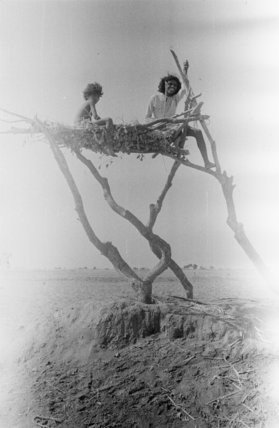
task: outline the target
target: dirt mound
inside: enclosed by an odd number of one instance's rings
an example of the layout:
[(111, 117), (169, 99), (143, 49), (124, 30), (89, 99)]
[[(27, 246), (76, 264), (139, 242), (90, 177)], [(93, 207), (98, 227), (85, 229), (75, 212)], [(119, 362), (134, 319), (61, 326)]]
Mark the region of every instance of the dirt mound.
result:
[(242, 301), (229, 299), (208, 304), (182, 298), (169, 297), (163, 300), (159, 300), (153, 305), (146, 305), (133, 301), (127, 301), (119, 302), (107, 307), (102, 311), (96, 329), (98, 342), (101, 347), (120, 348), (135, 343), (140, 339), (158, 333), (165, 333), (170, 340), (180, 338), (199, 341), (222, 340), (224, 346), (231, 341), (239, 339), (243, 336), (255, 337), (257, 333), (258, 317), (263, 315), (264, 307), (259, 307), (252, 301)]
[(139, 339), (161, 332), (161, 320), (163, 307), (159, 305), (147, 305), (137, 302), (122, 301), (124, 302), (112, 304), (114, 305), (105, 308), (101, 313), (100, 319), (97, 325), (97, 338), (98, 342), (101, 347), (113, 347), (120, 348), (132, 343), (134, 343)]
[[(97, 329), (97, 338), (103, 349), (93, 341), (90, 354), (84, 364), (77, 360), (54, 358), (41, 360), (39, 371), (33, 376), (32, 391), (33, 403), (28, 426), (34, 422), (37, 426), (74, 428), (91, 427), (99, 428), (116, 427), (184, 427), (188, 428), (237, 427), (271, 427), (271, 421), (279, 421), (278, 403), (270, 396), (266, 383), (266, 376), (273, 366), (277, 367), (278, 359), (261, 339), (263, 319), (272, 314), (271, 309), (250, 300), (226, 299), (208, 304), (177, 298), (168, 298), (163, 301), (158, 299), (156, 305), (145, 305), (135, 302), (121, 302), (103, 310)], [(85, 325), (80, 321), (83, 311), (71, 318), (71, 331), (78, 335), (78, 326)], [(89, 343), (89, 335), (84, 342), (71, 337), (71, 344), (76, 343), (81, 354), (83, 344)], [(61, 336), (56, 345), (63, 344)], [(85, 315), (86, 323), (91, 323)]]

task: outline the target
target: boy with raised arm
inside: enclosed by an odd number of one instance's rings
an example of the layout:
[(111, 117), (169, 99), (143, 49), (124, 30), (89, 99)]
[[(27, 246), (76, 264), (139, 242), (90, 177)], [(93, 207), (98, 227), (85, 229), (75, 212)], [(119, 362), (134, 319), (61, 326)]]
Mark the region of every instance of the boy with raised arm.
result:
[[(158, 93), (152, 96), (149, 103), (145, 119), (148, 123), (153, 120), (165, 118), (170, 118), (175, 115), (177, 106), (179, 102), (186, 94), (185, 89), (181, 90), (181, 84), (179, 79), (173, 75), (167, 75), (161, 79), (158, 88)], [(200, 152), (204, 162), (205, 168), (209, 169), (215, 167), (215, 164), (209, 161), (205, 141), (201, 130), (188, 126), (187, 127), (186, 136), (190, 136), (195, 138)]]

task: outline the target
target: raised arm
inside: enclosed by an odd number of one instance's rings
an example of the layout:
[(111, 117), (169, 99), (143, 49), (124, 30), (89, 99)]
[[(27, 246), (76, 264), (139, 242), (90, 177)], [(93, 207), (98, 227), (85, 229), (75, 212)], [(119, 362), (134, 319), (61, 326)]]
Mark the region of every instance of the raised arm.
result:
[(186, 94), (186, 90), (184, 87), (176, 96), (177, 98), (177, 102), (179, 102), (185, 97), (187, 93)]

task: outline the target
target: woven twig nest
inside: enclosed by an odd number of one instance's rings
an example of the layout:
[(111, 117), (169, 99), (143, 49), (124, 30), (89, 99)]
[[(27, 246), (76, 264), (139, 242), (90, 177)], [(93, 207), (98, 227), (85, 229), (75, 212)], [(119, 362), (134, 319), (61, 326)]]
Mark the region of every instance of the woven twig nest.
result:
[(79, 127), (71, 127), (55, 123), (45, 123), (46, 127), (59, 146), (69, 148), (73, 151), (84, 149), (88, 149), (94, 152), (110, 155), (120, 153), (124, 153), (128, 154), (133, 153), (157, 153), (175, 156), (179, 158), (185, 157), (189, 151), (178, 148), (175, 139), (177, 136), (177, 128), (172, 125), (166, 125), (164, 130), (154, 130), (140, 124), (134, 125), (114, 125), (114, 129), (108, 130), (107, 128), (92, 124)]

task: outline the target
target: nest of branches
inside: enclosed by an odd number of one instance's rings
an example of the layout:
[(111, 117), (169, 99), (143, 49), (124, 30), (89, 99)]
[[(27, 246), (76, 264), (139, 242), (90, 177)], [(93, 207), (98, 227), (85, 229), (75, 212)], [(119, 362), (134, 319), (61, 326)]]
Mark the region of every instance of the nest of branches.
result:
[(155, 129), (146, 125), (139, 124), (135, 125), (123, 125), (125, 124), (116, 125), (112, 128), (108, 129), (104, 126), (89, 124), (78, 127), (71, 127), (56, 123), (45, 123), (44, 125), (60, 147), (66, 147), (74, 151), (79, 151), (84, 148), (91, 150), (96, 153), (115, 156), (119, 153), (141, 153), (139, 154), (155, 153), (174, 156), (178, 158), (183, 158), (190, 153), (180, 148), (178, 142), (181, 135), (180, 129), (181, 125), (179, 126), (172, 124), (164, 124), (164, 129)]

